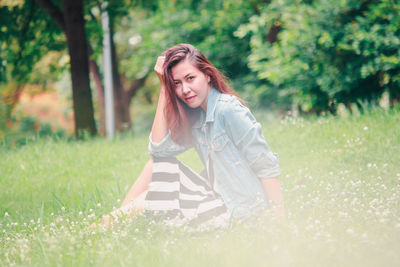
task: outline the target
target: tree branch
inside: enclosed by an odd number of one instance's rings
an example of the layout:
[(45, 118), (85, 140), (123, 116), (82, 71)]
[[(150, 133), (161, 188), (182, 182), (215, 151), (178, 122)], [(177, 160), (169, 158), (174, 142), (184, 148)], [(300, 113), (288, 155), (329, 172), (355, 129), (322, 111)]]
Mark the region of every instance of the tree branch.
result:
[(126, 96), (130, 99), (135, 95), (137, 91), (144, 83), (147, 77), (147, 75), (143, 77), (135, 80), (131, 85), (129, 88), (126, 92)]
[(48, 13), (48, 14), (57, 25), (61, 28), (63, 32), (66, 32), (66, 30), (63, 13), (62, 12), (56, 5), (51, 2), (51, 0), (35, 0), (40, 7)]

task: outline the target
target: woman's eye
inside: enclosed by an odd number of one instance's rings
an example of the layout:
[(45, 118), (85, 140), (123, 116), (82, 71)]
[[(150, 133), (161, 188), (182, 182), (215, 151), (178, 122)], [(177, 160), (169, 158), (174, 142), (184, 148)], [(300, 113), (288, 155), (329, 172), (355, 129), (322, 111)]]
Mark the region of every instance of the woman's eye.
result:
[(188, 80), (192, 80), (196, 77), (193, 76), (190, 76), (189, 75)]
[(174, 83), (176, 86), (179, 85), (179, 81), (174, 81)]

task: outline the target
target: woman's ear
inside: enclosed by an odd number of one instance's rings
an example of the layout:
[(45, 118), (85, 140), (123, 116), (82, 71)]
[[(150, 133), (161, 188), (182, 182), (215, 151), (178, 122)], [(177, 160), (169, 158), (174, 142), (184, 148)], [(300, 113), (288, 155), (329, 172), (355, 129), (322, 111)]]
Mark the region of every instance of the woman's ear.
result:
[(207, 75), (207, 80), (209, 84), (211, 80), (210, 76)]

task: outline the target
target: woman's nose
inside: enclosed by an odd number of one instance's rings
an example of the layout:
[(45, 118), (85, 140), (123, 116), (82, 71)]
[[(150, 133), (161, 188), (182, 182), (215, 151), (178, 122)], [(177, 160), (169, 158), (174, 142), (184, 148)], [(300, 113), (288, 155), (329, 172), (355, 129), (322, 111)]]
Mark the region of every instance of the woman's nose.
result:
[(190, 90), (187, 85), (183, 84), (182, 89), (183, 94), (186, 94), (190, 92)]

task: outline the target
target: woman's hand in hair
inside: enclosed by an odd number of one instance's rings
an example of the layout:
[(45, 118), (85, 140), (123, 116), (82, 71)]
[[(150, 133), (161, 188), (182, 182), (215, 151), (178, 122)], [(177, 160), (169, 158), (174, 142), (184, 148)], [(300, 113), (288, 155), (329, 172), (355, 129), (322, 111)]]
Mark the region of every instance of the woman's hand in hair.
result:
[(155, 65), (154, 68), (155, 71), (160, 80), (161, 85), (157, 108), (152, 128), (152, 142), (161, 142), (168, 133), (168, 128), (167, 123), (164, 112), (166, 105), (166, 93), (165, 86), (163, 78), (163, 65), (165, 60), (165, 56), (159, 56)]
[(154, 67), (154, 71), (155, 71), (160, 80), (160, 82), (163, 82), (163, 65), (165, 60), (165, 56), (159, 56), (157, 59), (157, 61)]

